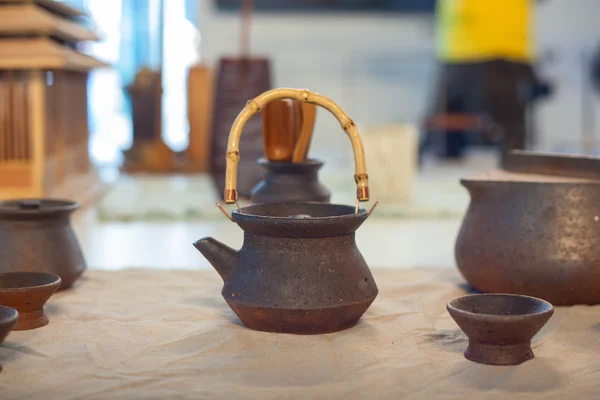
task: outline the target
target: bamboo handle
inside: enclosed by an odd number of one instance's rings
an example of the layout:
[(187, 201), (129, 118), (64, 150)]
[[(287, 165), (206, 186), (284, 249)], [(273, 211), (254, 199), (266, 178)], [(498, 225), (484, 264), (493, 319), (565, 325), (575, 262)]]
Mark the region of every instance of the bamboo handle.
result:
[(251, 117), (259, 112), (268, 104), (274, 101), (284, 99), (290, 99), (317, 105), (326, 109), (335, 116), (350, 139), (353, 149), (355, 165), (355, 173), (354, 178), (357, 185), (357, 200), (362, 201), (369, 201), (368, 176), (366, 172), (366, 166), (363, 145), (355, 124), (341, 108), (329, 98), (303, 89), (281, 88), (268, 91), (249, 101), (234, 121), (230, 132), (226, 157), (226, 171), (224, 197), (225, 202), (229, 204), (235, 203), (238, 196), (236, 188), (237, 180), (237, 170), (240, 156), (239, 147), (240, 137), (244, 126)]

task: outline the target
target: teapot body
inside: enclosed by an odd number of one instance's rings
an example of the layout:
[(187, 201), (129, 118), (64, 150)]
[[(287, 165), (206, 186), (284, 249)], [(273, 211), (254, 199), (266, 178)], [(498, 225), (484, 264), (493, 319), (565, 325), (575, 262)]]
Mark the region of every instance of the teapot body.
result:
[(355, 324), (377, 296), (378, 290), (370, 271), (355, 243), (354, 234), (325, 238), (311, 238), (303, 239), (266, 237), (245, 233), (243, 246), (240, 251), (238, 265), (234, 273), (224, 285), (222, 295), (232, 309), (245, 324), (252, 329), (264, 331), (302, 333), (320, 333), (337, 331), (351, 327)]
[(244, 230), (244, 241), (241, 249), (236, 251), (211, 238), (204, 238), (193, 244), (211, 263), (224, 279), (222, 294), (228, 304), (246, 326), (255, 330), (284, 333), (310, 334), (334, 332), (354, 326), (376, 297), (378, 290), (372, 275), (355, 242), (355, 231), (367, 217), (367, 212), (361, 209), (357, 214), (352, 206), (343, 206), (324, 203), (273, 203), (248, 206), (232, 213), (233, 220)]
[(544, 299), (556, 305), (600, 304), (600, 209), (600, 182), (556, 182), (474, 181), (464, 180), (463, 184), (470, 190), (471, 201), (456, 241), (455, 252), (457, 266), (465, 278), (474, 288), (484, 292), (524, 294)]

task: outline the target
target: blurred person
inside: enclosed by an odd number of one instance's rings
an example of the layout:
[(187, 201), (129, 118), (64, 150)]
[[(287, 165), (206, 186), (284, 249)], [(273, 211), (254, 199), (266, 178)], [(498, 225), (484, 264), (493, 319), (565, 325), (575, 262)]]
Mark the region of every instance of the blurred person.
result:
[[(531, 32), (532, 9), (537, 0), (438, 0), (436, 10), (437, 55), (440, 65), (440, 72), (435, 90), (434, 101), (430, 106), (434, 115), (458, 114), (473, 115), (487, 114), (502, 133), (503, 156), (507, 149), (524, 149), (526, 144), (526, 108), (528, 103), (548, 90), (538, 84), (532, 65), (534, 60), (533, 37)], [(466, 148), (476, 137), (465, 131), (438, 132), (426, 133), (427, 143), (433, 146), (438, 155), (445, 158), (460, 158)], [(431, 141), (432, 134), (440, 134), (439, 140)], [(434, 146), (441, 141), (443, 146)]]

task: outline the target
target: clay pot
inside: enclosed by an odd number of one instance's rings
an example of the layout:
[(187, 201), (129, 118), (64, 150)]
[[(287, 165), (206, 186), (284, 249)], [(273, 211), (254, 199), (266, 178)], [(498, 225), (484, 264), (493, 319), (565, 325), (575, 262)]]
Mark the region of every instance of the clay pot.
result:
[[(18, 312), (13, 308), (4, 306), (0, 306), (0, 345), (10, 332), (15, 324), (17, 320), (18, 316)], [(2, 365), (0, 365), (0, 373), (2, 370)]]
[(8, 273), (0, 273), (0, 305), (11, 307), (17, 310), (19, 314), (17, 322), (13, 329), (16, 330), (28, 330), (38, 328), (47, 325), (49, 321), (44, 312), (44, 305), (48, 300), (58, 289), (61, 283), (61, 278), (56, 275), (46, 273), (34, 272), (12, 272)]
[(449, 313), (459, 326), (469, 338), (469, 345), (464, 354), (465, 358), (475, 362), (494, 365), (513, 365), (520, 364), (535, 357), (531, 348), (531, 340), (534, 336), (547, 322), (553, 314), (554, 308), (550, 303), (533, 297), (507, 294), (481, 294), (479, 295), (470, 295), (455, 299), (447, 304), (447, 309)]
[(244, 245), (238, 252), (212, 238), (203, 238), (194, 244), (224, 279), (222, 294), (228, 304), (246, 326), (256, 330), (274, 332), (312, 334), (338, 331), (353, 326), (360, 318), (377, 296), (378, 290), (372, 275), (355, 242), (355, 231), (367, 218), (367, 212), (362, 209), (356, 214), (354, 207), (321, 203), (273, 203), (242, 208), (240, 212), (234, 211), (232, 217), (244, 232)]
[(266, 176), (252, 191), (251, 197), (253, 203), (297, 202), (329, 202), (331, 194), (329, 190), (322, 184), (318, 181), (318, 172), (324, 163), (319, 160), (308, 160), (304, 162), (295, 163), (289, 162), (271, 162), (263, 158), (256, 161), (266, 169)]
[(62, 281), (61, 290), (70, 287), (86, 268), (86, 264), (78, 242), (70, 224), (70, 215), (79, 208), (78, 204), (72, 201), (45, 199), (34, 200), (20, 200), (0, 202), (0, 261), (0, 272), (24, 271), (53, 273), (61, 277)]
[(600, 263), (600, 172), (600, 159), (535, 154), (524, 152), (512, 152), (504, 170), (490, 172), (477, 177), (460, 180), (471, 194), (471, 201), (456, 241), (455, 254), (458, 268), (471, 286), (482, 292), (522, 294), (541, 298), (555, 305), (600, 304), (600, 275), (597, 270)]

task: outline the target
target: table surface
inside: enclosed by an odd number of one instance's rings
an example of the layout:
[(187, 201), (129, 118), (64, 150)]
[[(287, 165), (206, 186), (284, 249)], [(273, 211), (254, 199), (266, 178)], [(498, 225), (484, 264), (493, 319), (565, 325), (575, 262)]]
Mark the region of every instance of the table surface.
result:
[(519, 366), (499, 367), (471, 363), (462, 357), (468, 341), (445, 311), (446, 302), (465, 293), (463, 281), (456, 271), (434, 269), (372, 270), (381, 293), (357, 326), (342, 332), (324, 335), (302, 336), (256, 332), (243, 327), (219, 294), (223, 283), (214, 271), (166, 271), (137, 269), (120, 271), (88, 271), (73, 289), (56, 294), (45, 307), (51, 324), (37, 330), (12, 332), (0, 347), (0, 362), (5, 366), (0, 378), (0, 398), (7, 399), (57, 398), (64, 399), (142, 398), (315, 399), (327, 398), (428, 399), (480, 398), (485, 399), (532, 399), (597, 398), (600, 385), (600, 307), (579, 306), (560, 308), (532, 342), (536, 358)]

